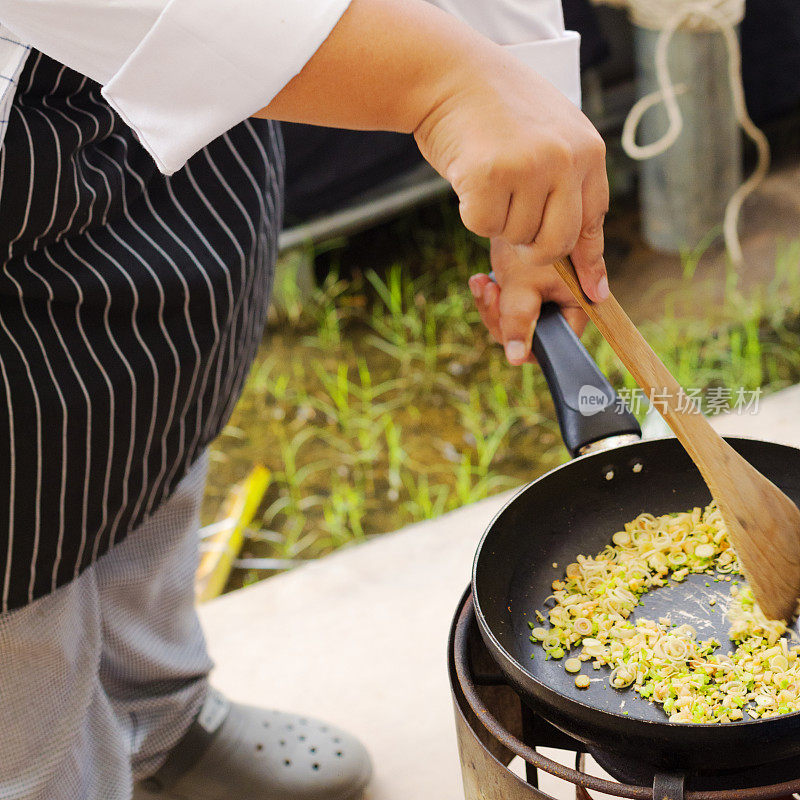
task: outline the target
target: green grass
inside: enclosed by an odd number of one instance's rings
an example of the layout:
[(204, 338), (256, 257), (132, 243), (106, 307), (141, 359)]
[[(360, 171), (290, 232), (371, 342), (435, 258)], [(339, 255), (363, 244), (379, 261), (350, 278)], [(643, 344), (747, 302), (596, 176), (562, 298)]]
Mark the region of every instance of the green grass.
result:
[[(296, 559), (315, 558), (344, 545), (422, 520), (529, 481), (566, 458), (544, 381), (536, 366), (510, 368), (479, 322), (465, 279), (475, 271), (488, 269), (485, 244), (463, 231), (451, 206), (443, 204), (428, 227), (405, 219), (385, 231), (386, 247), (358, 253), (359, 241), (337, 251), (332, 260), (355, 271), (346, 282), (332, 273), (309, 301), (301, 302), (290, 268), (283, 273), (282, 312), (273, 318), (242, 397), (227, 428), (214, 445), (205, 516), (209, 520), (230, 485), (243, 477), (255, 461), (267, 464), (274, 477), (258, 523), (261, 529), (247, 545), (249, 555)], [(780, 247), (773, 282), (745, 296), (732, 272), (712, 328), (707, 320), (667, 316), (641, 328), (678, 379), (687, 386), (775, 390), (800, 379), (800, 276), (800, 242)], [(632, 380), (593, 329), (584, 340), (615, 387), (633, 387)], [(686, 254), (684, 282), (689, 283), (702, 252)], [(237, 573), (232, 585), (242, 585), (270, 573)]]

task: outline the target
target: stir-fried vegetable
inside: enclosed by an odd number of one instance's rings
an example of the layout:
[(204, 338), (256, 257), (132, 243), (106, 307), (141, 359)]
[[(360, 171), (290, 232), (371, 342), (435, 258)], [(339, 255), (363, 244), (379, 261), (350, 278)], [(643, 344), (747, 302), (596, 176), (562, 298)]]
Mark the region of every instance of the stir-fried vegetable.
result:
[[(719, 511), (712, 504), (705, 509), (660, 516), (642, 514), (613, 535), (611, 544), (595, 557), (581, 556), (567, 567), (564, 578), (552, 582), (554, 606), (548, 612), (550, 628), (530, 622), (532, 642), (542, 647), (547, 658), (559, 659), (577, 647), (581, 653), (566, 660), (565, 669), (573, 673), (590, 660), (594, 669), (610, 667), (609, 682), (619, 691), (631, 686), (640, 696), (661, 705), (671, 722), (718, 723), (778, 715), (800, 710), (800, 647), (788, 645), (785, 623), (767, 620), (753, 599), (750, 589), (731, 578), (741, 572)], [(714, 639), (700, 640), (691, 625), (675, 625), (667, 618), (629, 620), (644, 593), (674, 581), (681, 582), (691, 573), (714, 575), (713, 580), (731, 582), (730, 639), (737, 645), (731, 655), (717, 651), (721, 643)], [(583, 689), (589, 685), (588, 676), (578, 674), (575, 684)]]

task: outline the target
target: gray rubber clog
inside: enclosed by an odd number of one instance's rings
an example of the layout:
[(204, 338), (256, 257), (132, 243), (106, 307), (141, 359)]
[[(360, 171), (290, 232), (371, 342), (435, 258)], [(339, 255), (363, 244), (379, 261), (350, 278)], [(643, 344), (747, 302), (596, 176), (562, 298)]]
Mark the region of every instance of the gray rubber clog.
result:
[(371, 775), (370, 759), (363, 745), (349, 734), (325, 723), (308, 717), (232, 703), (212, 689), (198, 717), (155, 775), (138, 783), (134, 789), (133, 800), (287, 800), (359, 800)]

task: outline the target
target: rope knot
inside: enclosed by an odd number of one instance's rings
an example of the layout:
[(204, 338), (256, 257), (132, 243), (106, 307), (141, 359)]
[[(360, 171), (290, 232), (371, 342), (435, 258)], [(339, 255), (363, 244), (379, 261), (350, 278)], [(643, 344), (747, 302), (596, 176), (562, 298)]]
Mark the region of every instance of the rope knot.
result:
[(734, 27), (742, 21), (745, 11), (745, 0), (620, 0), (613, 4), (629, 8), (633, 22), (641, 27), (660, 30), (674, 26), (697, 32), (708, 32), (718, 29), (720, 24)]

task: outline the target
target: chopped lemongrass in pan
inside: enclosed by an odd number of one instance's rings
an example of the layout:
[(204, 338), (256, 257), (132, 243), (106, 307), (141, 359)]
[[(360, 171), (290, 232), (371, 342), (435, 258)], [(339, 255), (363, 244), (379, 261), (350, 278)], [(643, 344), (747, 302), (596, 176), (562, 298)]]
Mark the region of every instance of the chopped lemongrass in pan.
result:
[[(609, 684), (619, 691), (631, 688), (642, 697), (661, 706), (671, 722), (722, 723), (744, 719), (770, 717), (800, 710), (800, 646), (789, 646), (784, 623), (766, 619), (747, 588), (735, 580), (730, 584), (729, 637), (737, 645), (731, 655), (717, 651), (721, 643), (715, 639), (699, 639), (692, 625), (677, 625), (668, 618), (629, 620), (644, 593), (685, 579), (691, 572), (713, 575), (713, 582), (731, 581), (731, 575), (741, 571), (719, 512), (714, 505), (659, 517), (644, 513), (613, 535), (611, 544), (594, 557), (580, 555), (566, 568), (564, 577), (552, 583), (554, 605), (549, 611), (550, 628), (531, 623), (530, 641), (543, 648), (547, 659), (559, 659), (570, 653), (564, 665), (567, 672), (576, 673), (590, 660), (593, 668), (610, 667)], [(587, 688), (590, 682), (586, 675), (576, 676), (576, 687)], [(538, 622), (544, 623), (545, 617), (537, 611)]]

